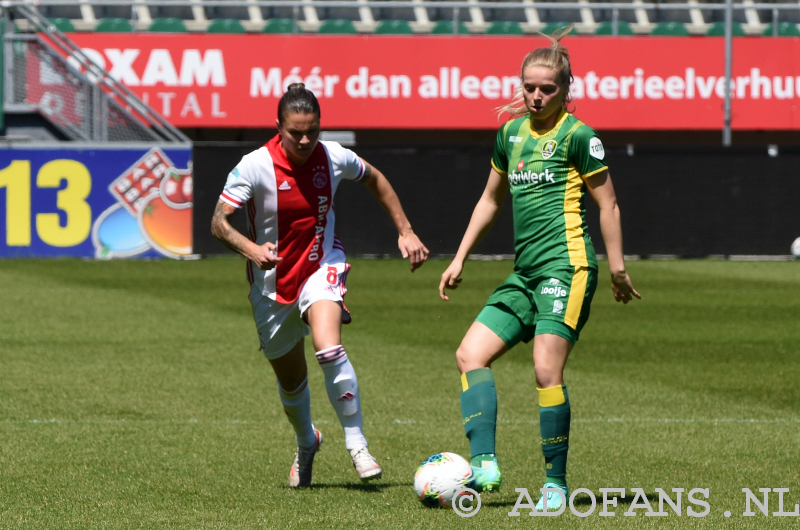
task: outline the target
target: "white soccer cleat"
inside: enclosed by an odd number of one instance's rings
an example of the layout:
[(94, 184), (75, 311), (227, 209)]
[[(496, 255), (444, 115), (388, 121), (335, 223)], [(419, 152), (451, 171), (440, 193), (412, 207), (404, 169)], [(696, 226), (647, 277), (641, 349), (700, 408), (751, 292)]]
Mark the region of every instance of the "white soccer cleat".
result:
[(360, 478), (363, 482), (381, 478), (382, 473), (382, 469), (373, 456), (369, 452), (366, 446), (358, 448), (356, 448), (350, 451), (354, 466)]
[(289, 484), (293, 488), (310, 486), (312, 477), (312, 468), (315, 455), (319, 450), (323, 440), (322, 434), (319, 430), (315, 429), (316, 443), (311, 449), (302, 449), (298, 447), (293, 464), (290, 471)]

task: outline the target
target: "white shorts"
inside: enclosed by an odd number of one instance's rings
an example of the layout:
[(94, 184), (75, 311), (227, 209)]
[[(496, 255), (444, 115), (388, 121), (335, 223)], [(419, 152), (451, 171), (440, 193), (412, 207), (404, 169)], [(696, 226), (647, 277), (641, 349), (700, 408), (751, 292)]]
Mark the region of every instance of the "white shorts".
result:
[(263, 295), (260, 286), (253, 284), (249, 296), (262, 350), (266, 358), (272, 360), (279, 358), (287, 353), (310, 332), (304, 317), (307, 310), (312, 304), (320, 300), (329, 300), (340, 303), (342, 307), (342, 324), (350, 323), (352, 317), (344, 304), (344, 297), (347, 291), (346, 280), (350, 265), (346, 263), (325, 264), (310, 277), (303, 286), (297, 299), (292, 304), (282, 304)]

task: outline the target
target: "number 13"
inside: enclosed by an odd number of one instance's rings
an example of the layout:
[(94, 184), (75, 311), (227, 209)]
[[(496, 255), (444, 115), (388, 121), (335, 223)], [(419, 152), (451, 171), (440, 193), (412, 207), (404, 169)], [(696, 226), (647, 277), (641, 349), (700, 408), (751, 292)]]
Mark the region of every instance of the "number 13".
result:
[[(38, 172), (36, 184), (38, 188), (58, 188), (63, 178), (67, 183), (66, 187), (57, 192), (57, 208), (66, 213), (66, 225), (61, 227), (58, 213), (40, 213), (36, 215), (36, 230), (41, 240), (48, 245), (59, 247), (74, 246), (83, 242), (88, 237), (91, 227), (91, 207), (86, 201), (91, 190), (91, 177), (87, 168), (82, 164), (74, 160), (59, 159), (51, 161), (43, 165)], [(11, 246), (31, 246), (31, 179), (30, 160), (14, 160), (10, 165), (0, 171), (0, 189), (6, 188), (6, 245)]]

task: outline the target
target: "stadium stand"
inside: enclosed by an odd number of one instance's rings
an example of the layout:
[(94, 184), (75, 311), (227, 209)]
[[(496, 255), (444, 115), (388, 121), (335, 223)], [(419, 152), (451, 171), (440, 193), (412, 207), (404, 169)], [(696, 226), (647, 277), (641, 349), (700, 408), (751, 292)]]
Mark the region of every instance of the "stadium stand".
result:
[(160, 33), (184, 33), (188, 31), (182, 19), (174, 17), (168, 17), (166, 18), (154, 18), (148, 28), (148, 31)]
[(404, 20), (381, 20), (376, 25), (374, 32), (375, 34), (394, 35), (408, 35), (413, 34), (413, 30), (408, 22)]
[(616, 21), (616, 30), (614, 26), (614, 22), (610, 21), (604, 21), (599, 24), (595, 30), (594, 35), (608, 35), (629, 36), (634, 34), (630, 24), (627, 21)]
[(321, 34), (357, 34), (357, 31), (351, 20), (347, 19), (326, 19), (321, 22), (318, 31)]
[(464, 23), (460, 22), (458, 24), (454, 25), (452, 20), (439, 20), (434, 25), (431, 31), (431, 34), (443, 35), (454, 34), (458, 34), (465, 35), (469, 34), (469, 31)]
[(211, 20), (205, 32), (212, 33), (241, 34), (246, 32), (246, 30), (238, 19), (219, 18), (221, 19), (217, 19)]
[[(155, 22), (160, 19), (179, 20), (188, 32), (218, 31), (221, 26), (214, 20), (225, 19), (238, 21), (245, 32), (291, 33), (327, 32), (340, 27), (333, 33), (350, 32), (352, 26), (357, 33), (406, 33), (409, 27), (413, 33), (439, 33), (449, 23), (458, 22), (457, 33), (517, 34), (518, 28), (527, 34), (575, 23), (575, 34), (618, 35), (719, 35), (724, 21), (724, 1), (670, 0), (649, 3), (642, 0), (623, 0), (618, 2), (581, 0), (543, 2), (532, 0), (488, 1), (466, 0), (444, 2), (433, 0), (406, 0), (402, 2), (388, 2), (384, 0), (312, 0), (311, 4), (290, 0), (229, 0), (225, 1), (169, 0), (135, 0), (129, 4), (111, 0), (39, 0), (39, 10), (46, 18), (67, 20), (76, 31), (108, 31), (109, 26), (105, 19), (127, 19), (134, 30), (143, 31), (180, 31), (178, 23)], [(800, 3), (781, 3), (777, 1), (735, 0), (736, 35), (796, 36), (800, 31)]]
[(674, 22), (665, 22), (667, 21), (657, 23), (650, 32), (650, 35), (657, 36), (688, 36), (689, 34), (687, 29), (682, 23)]
[(296, 32), (296, 27), (293, 19), (281, 18), (275, 18), (267, 21), (263, 28), (263, 33), (280, 34), (290, 34)]
[(514, 21), (498, 21), (490, 23), (485, 32), (488, 35), (523, 35), (524, 33), (520, 24)]
[(96, 32), (104, 32), (115, 33), (132, 32), (133, 27), (129, 20), (121, 18), (105, 18), (99, 20), (95, 29)]
[[(725, 26), (724, 22), (714, 22), (709, 28), (706, 33), (707, 36), (725, 36)], [(746, 35), (740, 23), (736, 22), (733, 22), (732, 27), (732, 36), (737, 37)]]

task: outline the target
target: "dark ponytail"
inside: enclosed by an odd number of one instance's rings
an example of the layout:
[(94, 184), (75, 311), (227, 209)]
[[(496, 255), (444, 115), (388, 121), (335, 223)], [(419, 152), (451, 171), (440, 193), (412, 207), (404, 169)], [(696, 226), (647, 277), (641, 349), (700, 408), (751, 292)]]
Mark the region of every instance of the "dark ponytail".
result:
[(320, 108), (317, 98), (310, 90), (306, 89), (304, 83), (292, 83), (287, 88), (287, 90), (281, 98), (278, 105), (278, 122), (282, 125), (285, 112), (286, 113), (316, 114), (318, 118), (321, 115)]

